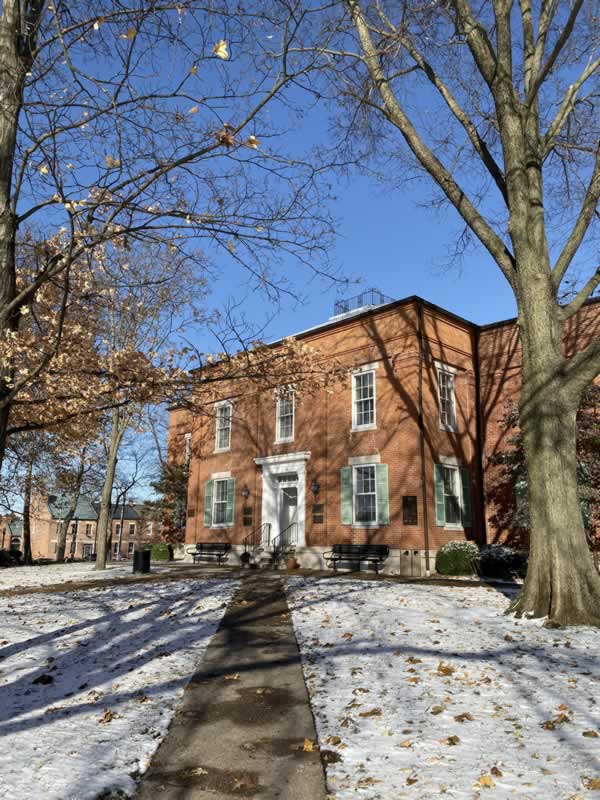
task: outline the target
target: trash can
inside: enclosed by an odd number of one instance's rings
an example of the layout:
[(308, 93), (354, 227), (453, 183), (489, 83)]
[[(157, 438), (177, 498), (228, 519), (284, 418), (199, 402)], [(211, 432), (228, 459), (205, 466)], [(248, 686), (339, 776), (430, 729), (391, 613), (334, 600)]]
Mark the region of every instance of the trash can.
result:
[(150, 563), (151, 551), (148, 549), (135, 549), (133, 555), (133, 573), (150, 573)]

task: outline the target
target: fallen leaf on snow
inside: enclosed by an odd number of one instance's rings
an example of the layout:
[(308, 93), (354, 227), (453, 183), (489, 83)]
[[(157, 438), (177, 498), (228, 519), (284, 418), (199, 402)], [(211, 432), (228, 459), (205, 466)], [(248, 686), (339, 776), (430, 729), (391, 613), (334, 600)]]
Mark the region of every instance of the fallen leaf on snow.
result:
[(369, 711), (366, 711), (359, 714), (360, 717), (365, 718), (378, 716), (382, 716), (382, 712), (381, 708), (374, 708)]

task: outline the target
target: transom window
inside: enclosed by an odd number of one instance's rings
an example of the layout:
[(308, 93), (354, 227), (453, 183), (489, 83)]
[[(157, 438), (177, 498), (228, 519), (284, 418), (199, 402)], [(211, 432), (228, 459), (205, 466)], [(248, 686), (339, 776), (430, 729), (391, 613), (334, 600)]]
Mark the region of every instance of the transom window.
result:
[(461, 486), (460, 482), (459, 469), (455, 467), (443, 466), (444, 499), (445, 519), (447, 525), (461, 525), (461, 504), (460, 500)]
[(354, 519), (355, 523), (368, 523), (372, 524), (377, 522), (377, 502), (376, 479), (376, 471), (374, 465), (358, 466), (354, 467)]
[(367, 371), (358, 373), (353, 375), (353, 427), (358, 428), (375, 425), (375, 371)]
[(231, 443), (231, 433), (232, 407), (230, 403), (224, 403), (217, 406), (216, 413), (216, 450), (226, 450), (230, 449)]
[(456, 427), (454, 374), (447, 369), (441, 368), (438, 372), (439, 407), (440, 411), (440, 424), (441, 428), (454, 431)]
[(277, 422), (276, 437), (277, 441), (291, 441), (294, 437), (294, 423), (295, 401), (294, 391), (290, 391), (284, 395), (277, 398)]
[(227, 501), (228, 479), (222, 480), (215, 480), (214, 484), (213, 507), (213, 525), (222, 525), (227, 523)]

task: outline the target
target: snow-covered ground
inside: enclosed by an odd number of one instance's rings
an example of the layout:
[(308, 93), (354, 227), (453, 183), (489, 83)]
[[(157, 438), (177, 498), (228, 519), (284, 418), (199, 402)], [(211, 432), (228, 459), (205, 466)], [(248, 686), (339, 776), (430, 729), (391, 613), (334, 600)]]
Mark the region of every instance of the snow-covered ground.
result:
[[(111, 579), (132, 576), (132, 561), (118, 564), (109, 564), (106, 570), (95, 571), (93, 563), (50, 564), (41, 566), (21, 567), (13, 567), (0, 569), (0, 590), (7, 590), (24, 587), (34, 587), (69, 582)], [(158, 567), (152, 564), (152, 572), (162, 571), (170, 568)]]
[(165, 734), (181, 694), (219, 622), (238, 582), (223, 580), (192, 580), (165, 583), (133, 584), (65, 593), (19, 595), (0, 598), (0, 790), (2, 800), (87, 800), (110, 788), (134, 792), (136, 776), (147, 768), (150, 759)]
[(600, 631), (585, 629), (549, 630), (536, 621), (517, 621), (502, 614), (509, 601), (498, 590), (375, 583), (343, 579), (322, 580), (294, 578), (287, 581), (287, 591), (317, 725), (320, 747), (327, 763), (328, 787), (337, 800), (362, 798), (372, 800), (447, 798), (505, 800), (582, 800), (600, 795)]

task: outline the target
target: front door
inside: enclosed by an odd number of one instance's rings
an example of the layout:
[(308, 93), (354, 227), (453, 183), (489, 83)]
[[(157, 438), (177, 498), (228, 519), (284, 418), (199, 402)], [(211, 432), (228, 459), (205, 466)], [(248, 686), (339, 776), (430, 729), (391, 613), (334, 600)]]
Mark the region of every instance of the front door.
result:
[(297, 521), (298, 503), (298, 490), (297, 486), (280, 486), (279, 491), (279, 533), (289, 528), (293, 523)]

